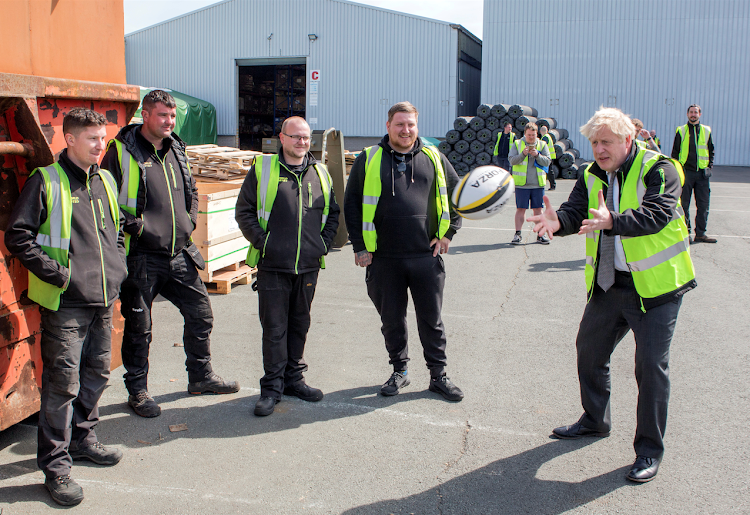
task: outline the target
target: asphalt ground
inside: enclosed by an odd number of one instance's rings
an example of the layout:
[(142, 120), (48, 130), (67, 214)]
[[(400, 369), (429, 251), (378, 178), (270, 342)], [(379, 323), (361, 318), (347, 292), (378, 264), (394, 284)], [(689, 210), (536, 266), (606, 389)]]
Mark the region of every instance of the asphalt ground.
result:
[[(448, 375), (467, 394), (462, 403), (450, 403), (427, 390), (429, 375), (420, 352), (414, 314), (410, 308), (411, 385), (396, 397), (384, 398), (377, 393), (391, 372), (377, 314), (365, 292), (364, 270), (355, 266), (350, 246), (331, 253), (319, 280), (306, 352), (308, 383), (325, 391), (325, 400), (313, 404), (285, 396), (273, 415), (262, 419), (252, 415), (262, 371), (257, 298), (250, 286), (236, 286), (228, 296), (214, 295), (213, 365), (219, 375), (242, 382), (240, 394), (223, 396), (188, 396), (181, 335), (182, 321), (177, 309), (166, 301), (156, 302), (149, 389), (164, 411), (158, 419), (142, 419), (128, 409), (121, 368), (114, 371), (101, 403), (100, 441), (123, 449), (123, 461), (111, 469), (76, 461), (72, 474), (85, 491), (85, 501), (73, 510), (86, 513), (414, 514), (575, 513), (750, 513), (750, 374), (749, 265), (750, 228), (750, 169), (716, 167), (713, 179), (709, 230), (720, 242), (691, 246), (699, 287), (684, 298), (673, 341), (670, 366), (672, 389), (665, 457), (656, 480), (639, 486), (624, 479), (632, 460), (637, 388), (634, 377), (634, 340), (627, 335), (612, 356), (612, 433), (609, 438), (566, 441), (550, 439), (551, 428), (573, 422), (581, 415), (574, 342), (585, 301), (583, 237), (555, 238), (549, 246), (537, 245), (527, 223), (523, 235), (526, 245), (511, 246), (514, 206), (512, 201), (496, 216), (484, 221), (466, 221), (445, 258), (447, 277), (443, 315), (448, 337)], [(32, 419), (0, 433), (0, 514), (46, 514), (59, 507), (48, 496), (35, 461), (36, 431)], [(574, 181), (561, 180), (549, 196), (556, 207), (567, 198)], [(187, 431), (169, 432), (173, 424), (186, 424)]]

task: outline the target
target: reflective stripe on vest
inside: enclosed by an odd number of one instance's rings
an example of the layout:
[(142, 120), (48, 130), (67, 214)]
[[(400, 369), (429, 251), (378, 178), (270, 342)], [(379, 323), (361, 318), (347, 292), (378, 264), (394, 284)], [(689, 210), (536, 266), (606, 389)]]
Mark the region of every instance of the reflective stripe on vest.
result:
[[(528, 160), (530, 156), (526, 155), (521, 163), (512, 166), (512, 173), (514, 180), (515, 186), (524, 186), (527, 181)], [(546, 172), (541, 168), (535, 167), (538, 183), (540, 187), (544, 187), (546, 183)], [(515, 142), (515, 144), (520, 156), (526, 147), (526, 143), (524, 139), (520, 139)], [(541, 154), (542, 146), (547, 144), (544, 141), (537, 139), (535, 147), (537, 151)]]
[[(704, 169), (708, 167), (709, 161), (709, 156), (707, 142), (710, 136), (711, 128), (705, 125), (699, 125), (698, 137), (696, 145), (697, 159), (697, 163), (698, 169)], [(679, 162), (684, 166), (687, 160), (689, 152), (689, 142), (690, 132), (687, 124), (677, 128), (677, 132), (681, 135), (681, 143), (679, 155)]]
[[(500, 132), (498, 135), (495, 147), (493, 153), (494, 157), (495, 156), (499, 155), (499, 148), (500, 140), (504, 133)], [(511, 131), (509, 134), (509, 151), (515, 140), (515, 133)]]
[[(50, 166), (36, 169), (31, 173), (40, 172), (43, 177), (46, 196), (45, 200), (47, 213), (47, 217), (38, 230), (36, 241), (48, 256), (67, 268), (71, 274), (69, 258), (70, 241), (72, 226), (72, 200), (69, 180), (66, 173), (57, 162)], [(61, 295), (67, 287), (59, 288), (36, 277), (33, 273), (29, 272), (28, 277), (29, 284), (28, 297), (35, 302), (48, 309), (55, 311), (59, 309)], [(115, 230), (119, 233), (119, 209), (117, 204), (116, 187), (115, 180), (107, 170), (100, 169), (98, 174), (102, 179), (108, 199), (110, 210), (115, 226)]]
[[(689, 253), (689, 237), (682, 208), (678, 197), (676, 207), (667, 225), (655, 234), (620, 238), (628, 267), (632, 275), (635, 288), (641, 298), (654, 298), (674, 291), (695, 278), (695, 273)], [(654, 151), (638, 149), (636, 157), (627, 174), (621, 189), (619, 212), (639, 209), (646, 191), (645, 178), (657, 162), (669, 158)], [(600, 232), (593, 231), (586, 235), (586, 262), (585, 275), (589, 297), (593, 292), (597, 254)], [(606, 183), (590, 172), (590, 164), (584, 172), (584, 180), (589, 194), (589, 208), (598, 209), (598, 194)], [(678, 172), (681, 184), (685, 182), (680, 164), (671, 160)], [(665, 180), (662, 172), (662, 189)]]
[(557, 159), (556, 153), (554, 147), (554, 143), (551, 136), (549, 134), (545, 134), (541, 139), (546, 143), (550, 154), (550, 158), (553, 160)]
[[(263, 230), (267, 231), (273, 205), (277, 196), (281, 167), (278, 154), (268, 158), (262, 155), (255, 158), (254, 167), (258, 187), (256, 193), (257, 203), (256, 210), (259, 224)], [(324, 199), (324, 206), (321, 218), (321, 234), (325, 226), (330, 210), (330, 199), (332, 188), (332, 180), (324, 164), (316, 163), (314, 167), (319, 178)], [(256, 249), (253, 245), (249, 246), (246, 262), (249, 266), (256, 266), (260, 260), (262, 253), (265, 249)], [(320, 260), (321, 268), (325, 268), (325, 260), (323, 255)]]
[[(365, 176), (363, 191), (362, 231), (364, 243), (368, 252), (375, 252), (377, 248), (377, 234), (374, 222), (377, 205), (382, 192), (381, 171), (381, 163), (383, 152), (382, 146), (365, 148), (366, 155)], [(446, 181), (445, 174), (440, 157), (434, 147), (423, 146), (421, 150), (429, 157), (435, 170), (436, 181), (436, 203), (438, 226), (436, 237), (440, 239), (445, 235), (450, 225), (450, 216)]]
[[(137, 201), (141, 172), (137, 161), (119, 140), (114, 139), (109, 142), (108, 147), (115, 143), (120, 165), (121, 181), (121, 186), (119, 190), (118, 202), (121, 209), (131, 215), (136, 216)], [(125, 233), (124, 238), (124, 244), (126, 251), (126, 255), (129, 254), (131, 237), (130, 234)]]

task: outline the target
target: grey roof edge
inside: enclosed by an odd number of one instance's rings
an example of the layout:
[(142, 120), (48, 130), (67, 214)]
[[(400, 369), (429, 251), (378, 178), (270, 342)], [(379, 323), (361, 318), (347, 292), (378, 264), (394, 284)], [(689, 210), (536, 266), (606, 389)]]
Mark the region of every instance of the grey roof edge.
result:
[[(454, 24), (449, 22), (388, 9), (377, 7), (348, 0), (327, 0), (330, 1), (353, 5), (358, 7), (380, 11), (403, 16), (445, 25), (449, 26), (454, 29), (461, 30), (481, 45), (482, 41), (460, 24)], [(225, 3), (233, 2), (236, 0), (221, 0), (206, 6), (174, 17), (137, 30), (127, 34), (125, 34), (125, 38), (154, 28), (161, 25), (164, 25), (185, 17), (190, 16), (202, 11), (214, 8)]]

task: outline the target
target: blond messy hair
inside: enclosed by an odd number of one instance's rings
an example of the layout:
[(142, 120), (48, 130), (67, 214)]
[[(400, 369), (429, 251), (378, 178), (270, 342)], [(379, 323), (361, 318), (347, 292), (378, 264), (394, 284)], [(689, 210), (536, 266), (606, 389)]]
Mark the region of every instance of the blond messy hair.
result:
[(586, 124), (580, 127), (580, 133), (590, 141), (602, 128), (607, 127), (623, 141), (629, 136), (634, 137), (636, 133), (636, 129), (629, 116), (623, 113), (620, 109), (614, 108), (607, 108), (601, 106)]

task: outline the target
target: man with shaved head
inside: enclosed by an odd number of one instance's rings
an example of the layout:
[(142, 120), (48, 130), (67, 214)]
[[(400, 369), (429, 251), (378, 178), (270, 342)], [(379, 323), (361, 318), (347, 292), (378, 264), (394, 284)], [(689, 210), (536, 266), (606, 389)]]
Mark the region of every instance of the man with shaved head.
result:
[(257, 284), (260, 323), (263, 329), (262, 348), (265, 375), (260, 379), (261, 393), (254, 409), (255, 416), (267, 416), (273, 413), (283, 393), (309, 402), (317, 402), (323, 398), (323, 392), (306, 384), (303, 374), (308, 368), (302, 357), (311, 320), (310, 311), (320, 268), (325, 268), (324, 256), (328, 253), (338, 229), (339, 208), (334, 195), (331, 178), (324, 164), (317, 162), (310, 152), (311, 132), (308, 123), (301, 117), (290, 117), (283, 122), (280, 137), (282, 147), (275, 156), (263, 155), (257, 157), (243, 184), (236, 206), (235, 214), (239, 227), (251, 244), (246, 263), (258, 267)]

